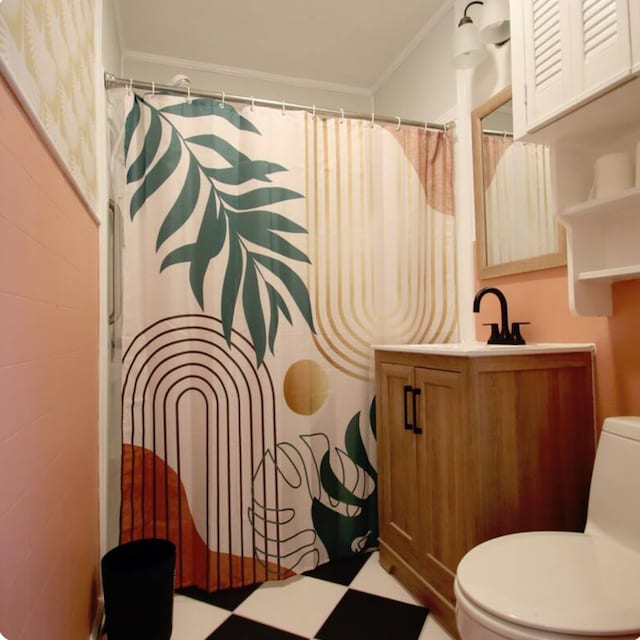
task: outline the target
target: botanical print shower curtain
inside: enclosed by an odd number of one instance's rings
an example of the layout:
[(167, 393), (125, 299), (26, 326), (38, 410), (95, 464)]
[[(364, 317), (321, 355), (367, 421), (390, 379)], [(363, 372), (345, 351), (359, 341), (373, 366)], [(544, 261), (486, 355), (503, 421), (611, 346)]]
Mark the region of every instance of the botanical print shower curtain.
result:
[(371, 344), (387, 342), (446, 342), (456, 338), (451, 141), (444, 134), (415, 128), (382, 127), (348, 119), (322, 119), (309, 113), (237, 106), (212, 100), (165, 95), (137, 96), (123, 91), (124, 117), (124, 259), (122, 391), (122, 481), (121, 542), (152, 536), (171, 539), (177, 546), (176, 586), (194, 585), (210, 591), (284, 577), (377, 544), (376, 424)]
[(487, 262), (491, 265), (553, 253), (559, 251), (556, 228), (556, 224), (551, 205), (550, 151), (547, 145), (517, 142), (493, 135), (485, 134), (482, 138), (487, 254)]

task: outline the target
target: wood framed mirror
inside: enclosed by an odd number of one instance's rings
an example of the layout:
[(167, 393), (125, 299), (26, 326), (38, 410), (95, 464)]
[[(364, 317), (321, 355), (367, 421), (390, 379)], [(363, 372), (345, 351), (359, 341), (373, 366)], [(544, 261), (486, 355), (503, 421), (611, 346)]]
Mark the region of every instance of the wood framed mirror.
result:
[(496, 277), (566, 265), (566, 243), (564, 229), (555, 219), (550, 171), (550, 152), (547, 146), (533, 143), (514, 141), (511, 95), (511, 87), (507, 87), (472, 112), (472, 138), (478, 274), (480, 279)]

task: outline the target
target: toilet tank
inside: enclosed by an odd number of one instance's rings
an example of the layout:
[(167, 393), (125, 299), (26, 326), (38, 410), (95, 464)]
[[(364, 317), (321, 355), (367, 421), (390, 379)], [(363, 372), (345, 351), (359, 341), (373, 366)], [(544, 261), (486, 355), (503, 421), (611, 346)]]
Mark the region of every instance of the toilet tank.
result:
[(625, 417), (606, 418), (604, 423), (597, 449), (591, 483), (587, 522), (585, 534), (609, 536), (624, 545), (640, 552), (640, 456), (640, 417)]

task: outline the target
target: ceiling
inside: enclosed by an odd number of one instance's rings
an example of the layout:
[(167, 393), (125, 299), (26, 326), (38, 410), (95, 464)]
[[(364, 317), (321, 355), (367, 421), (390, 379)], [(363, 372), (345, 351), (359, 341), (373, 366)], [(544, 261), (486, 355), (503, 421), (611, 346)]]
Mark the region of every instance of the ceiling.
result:
[(330, 84), (370, 90), (399, 59), (433, 16), (452, 4), (452, 0), (324, 0), (320, 2), (299, 0), (116, 0), (123, 47), (127, 53), (136, 52), (301, 79)]

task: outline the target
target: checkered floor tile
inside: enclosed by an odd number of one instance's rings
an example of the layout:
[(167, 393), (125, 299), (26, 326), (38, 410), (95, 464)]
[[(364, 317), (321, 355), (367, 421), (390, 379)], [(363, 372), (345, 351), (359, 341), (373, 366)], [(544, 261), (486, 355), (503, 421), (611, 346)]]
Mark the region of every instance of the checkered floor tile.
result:
[(316, 569), (287, 580), (207, 595), (196, 589), (183, 589), (175, 596), (172, 640), (389, 640), (452, 640), (431, 615), (393, 578), (379, 566), (378, 552), (321, 565)]

